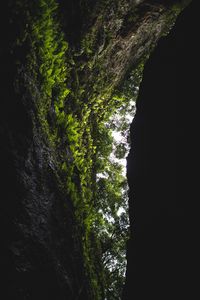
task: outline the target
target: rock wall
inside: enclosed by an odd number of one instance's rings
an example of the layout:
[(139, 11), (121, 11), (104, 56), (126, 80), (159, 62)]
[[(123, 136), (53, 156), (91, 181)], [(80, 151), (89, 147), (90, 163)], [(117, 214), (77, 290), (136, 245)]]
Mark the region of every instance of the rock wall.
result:
[[(0, 184), (1, 188), (0, 215), (0, 233), (1, 239), (0, 256), (1, 298), (7, 300), (16, 299), (77, 299), (88, 299), (89, 289), (87, 285), (87, 278), (84, 271), (82, 249), (80, 243), (80, 237), (74, 229), (75, 225), (74, 209), (66, 191), (63, 190), (62, 178), (58, 176), (57, 158), (56, 154), (45, 139), (36, 115), (35, 102), (39, 97), (39, 86), (35, 85), (33, 89), (34, 93), (32, 95), (25, 85), (25, 78), (31, 85), (32, 81), (23, 70), (23, 66), (28, 49), (22, 48), (20, 52), (12, 51), (12, 47), (20, 31), (18, 19), (13, 19), (13, 9), (14, 5), (11, 0), (1, 5), (1, 23), (0, 28), (1, 36), (0, 59), (1, 104), (0, 117)], [(21, 62), (20, 68), (16, 61)]]
[(199, 217), (199, 186), (198, 182), (199, 158), (199, 130), (200, 126), (199, 111), (199, 89), (198, 78), (199, 66), (198, 1), (193, 1), (187, 9), (179, 16), (175, 26), (170, 34), (161, 40), (146, 65), (137, 103), (137, 112), (131, 128), (131, 149), (128, 159), (128, 180), (130, 188), (130, 206), (131, 238), (128, 245), (128, 264), (126, 286), (124, 292), (123, 300), (128, 299), (170, 299), (195, 298), (199, 294), (197, 278), (198, 263)]
[[(55, 112), (52, 107), (57, 101), (51, 90), (47, 97), (42, 96), (41, 83), (34, 76), (44, 81), (50, 78), (49, 74), (42, 77), (41, 62), (37, 57), (38, 52), (44, 53), (44, 47), (37, 48), (31, 39), (37, 35), (36, 45), (41, 46), (41, 28), (33, 9), (37, 2), (10, 0), (1, 4), (0, 19), (0, 34), (1, 38), (0, 57), (1, 108), (0, 113), (0, 139), (1, 143), (0, 154), (1, 195), (0, 208), (0, 234), (1, 238), (0, 257), (1, 292), (4, 300), (17, 299), (43, 300), (80, 299), (92, 299), (91, 292), (91, 285), (95, 291), (101, 289), (101, 282), (87, 276), (84, 262), (81, 232), (77, 232), (77, 221), (75, 208), (66, 187), (66, 171), (62, 176), (61, 164), (63, 157), (67, 160), (73, 160), (69, 145), (62, 143), (56, 148), (51, 146), (50, 135), (44, 134), (42, 125), (48, 125), (49, 133), (55, 123)], [(80, 103), (84, 104), (88, 99), (92, 100), (111, 86), (115, 87), (122, 80), (130, 65), (137, 65), (142, 57), (148, 52), (166, 28), (171, 9), (164, 1), (123, 1), (123, 10), (119, 1), (110, 1), (111, 5), (107, 5), (107, 1), (100, 1), (97, 7), (90, 6), (91, 1), (69, 1), (67, 5), (60, 0), (63, 16), (70, 16), (70, 21), (64, 25), (69, 43), (71, 58), (74, 53), (75, 58), (68, 63), (74, 75), (70, 80), (70, 87), (75, 87)], [(162, 184), (165, 186), (160, 176), (148, 175), (149, 198), (153, 198), (146, 214), (143, 210), (144, 194), (148, 189), (140, 190), (144, 185), (142, 165), (145, 151), (149, 150), (149, 157), (159, 158), (165, 166), (157, 165), (157, 172), (166, 168), (165, 174), (169, 174), (169, 162), (174, 156), (168, 143), (167, 159), (162, 160), (162, 150), (166, 145), (167, 133), (162, 134), (159, 144), (155, 128), (162, 128), (164, 118), (160, 111), (164, 110), (169, 103), (170, 93), (168, 80), (171, 80), (171, 72), (166, 84), (165, 101), (158, 100), (159, 104), (165, 102), (165, 107), (155, 114), (154, 105), (154, 91), (149, 102), (150, 119), (155, 115), (153, 126), (148, 127), (153, 134), (148, 136), (152, 145), (146, 148), (147, 141), (137, 134), (139, 143), (145, 143), (145, 149), (137, 151), (137, 155), (132, 163), (137, 165), (133, 170), (138, 183), (136, 192), (142, 200), (132, 209), (132, 199), (130, 203), (131, 222), (133, 222), (133, 211), (139, 221), (136, 230), (144, 230), (145, 237), (149, 236), (146, 232), (146, 225), (160, 208), (157, 204), (160, 198)], [(73, 33), (67, 34), (67, 25), (74, 27), (73, 16), (79, 17), (82, 11), (81, 20)], [(138, 114), (135, 122), (141, 131), (145, 130), (138, 106)], [(86, 42), (82, 53), (78, 52), (77, 39)], [(49, 60), (55, 61), (55, 56), (42, 56), (48, 66)], [(139, 15), (131, 15), (132, 9), (138, 4)], [(157, 70), (156, 89), (160, 84), (160, 70)], [(147, 159), (149, 170), (155, 169), (151, 159)], [(155, 185), (159, 188), (154, 196), (155, 186), (152, 179), (161, 180)], [(127, 286), (129, 286), (131, 267), (129, 258), (129, 265)], [(167, 201), (171, 189), (166, 189), (165, 193)], [(147, 239), (141, 238), (141, 249), (143, 249), (142, 243), (148, 243)], [(41, 7), (48, 6), (46, 1), (40, 1)], [(59, 33), (55, 31), (55, 41), (60, 39)], [(51, 45), (53, 28), (49, 28)], [(47, 111), (45, 104), (47, 99), (50, 104)], [(26, 69), (32, 55), (31, 67)], [(30, 19), (36, 26), (25, 22)], [(106, 29), (101, 32), (102, 21)], [(152, 231), (154, 235), (152, 239), (156, 240), (156, 231)], [(163, 125), (162, 133), (169, 127)], [(172, 173), (167, 180), (173, 181)], [(75, 174), (74, 183), (80, 174)], [(141, 102), (141, 110), (146, 108)], [(14, 10), (17, 4), (19, 11)], [(75, 81), (79, 82), (81, 86), (76, 85)], [(50, 5), (56, 1), (49, 1)], [(139, 219), (138, 214), (144, 216)], [(167, 224), (163, 218), (163, 224)], [(156, 64), (158, 69), (160, 64)], [(83, 93), (79, 93), (82, 88)], [(129, 182), (131, 177), (129, 172)], [(153, 226), (157, 228), (157, 223)]]

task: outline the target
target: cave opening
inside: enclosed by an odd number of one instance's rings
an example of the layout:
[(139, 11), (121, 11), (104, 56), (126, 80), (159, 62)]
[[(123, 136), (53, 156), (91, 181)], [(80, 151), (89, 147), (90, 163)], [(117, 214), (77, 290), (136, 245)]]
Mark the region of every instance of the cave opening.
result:
[[(132, 245), (133, 239), (133, 227), (129, 228), (134, 219), (134, 208), (128, 204), (128, 188), (125, 167), (126, 157), (130, 149), (130, 135), (129, 128), (136, 111), (136, 101), (145, 63), (161, 37), (169, 32), (177, 16), (188, 1), (167, 2), (163, 1), (81, 1), (41, 0), (31, 3), (27, 0), (15, 1), (9, 0), (5, 7), (1, 29), (4, 42), (0, 52), (2, 65), (1, 76), (4, 98), (0, 130), (2, 145), (2, 174), (8, 172), (2, 182), (7, 202), (2, 204), (2, 221), (9, 233), (2, 235), (5, 240), (2, 250), (4, 260), (2, 269), (5, 274), (5, 289), (8, 295), (5, 299), (20, 299), (43, 300), (47, 299), (114, 300), (120, 299), (124, 285), (126, 269), (126, 256), (129, 260), (126, 282), (127, 290), (132, 287), (132, 257), (126, 252), (127, 244)], [(149, 212), (156, 213), (158, 198), (151, 206), (148, 202), (144, 220), (149, 220)], [(144, 191), (142, 183), (140, 193), (145, 198), (153, 185), (153, 176), (147, 185), (149, 189)], [(138, 166), (138, 160), (128, 164), (135, 170)], [(149, 239), (140, 250), (147, 249)], [(136, 154), (139, 159), (143, 153), (137, 150)], [(140, 137), (136, 136), (137, 143), (143, 143)], [(130, 161), (134, 151), (133, 146), (129, 156)], [(143, 129), (143, 118), (138, 126)], [(3, 33), (3, 28), (7, 28), (8, 34)], [(155, 137), (154, 144), (160, 146)], [(129, 182), (132, 175), (129, 168)], [(129, 200), (134, 195), (130, 191)], [(163, 124), (161, 117), (158, 124)], [(137, 107), (142, 110), (140, 102)], [(155, 131), (155, 123), (151, 129)], [(143, 166), (142, 159), (139, 166)]]

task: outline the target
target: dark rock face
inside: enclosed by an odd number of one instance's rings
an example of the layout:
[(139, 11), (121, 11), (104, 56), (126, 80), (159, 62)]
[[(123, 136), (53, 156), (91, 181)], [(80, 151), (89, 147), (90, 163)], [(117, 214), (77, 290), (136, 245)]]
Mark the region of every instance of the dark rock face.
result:
[[(57, 176), (57, 169), (55, 156), (41, 134), (35, 118), (34, 103), (34, 96), (27, 93), (25, 86), (21, 81), (22, 90), (18, 90), (14, 84), (17, 75), (22, 81), (26, 76), (21, 69), (21, 75), (17, 73), (15, 62), (18, 54), (8, 51), (10, 44), (15, 33), (13, 25), (9, 23), (9, 14), (7, 4), (1, 6), (1, 24), (0, 71), (1, 93), (0, 128), (0, 176), (1, 180), (0, 221), (0, 235), (1, 239), (0, 256), (0, 274), (1, 298), (7, 300), (16, 299), (36, 299), (40, 300), (51, 299), (76, 299), (77, 295), (82, 299), (88, 299), (86, 278), (83, 269), (82, 250), (78, 239), (75, 235), (74, 224), (74, 213), (72, 205), (60, 186)], [(36, 92), (37, 96), (37, 87), (35, 87)]]
[[(54, 157), (39, 132), (33, 131), (33, 124), (30, 116), (33, 112), (28, 107), (26, 111), (18, 98), (13, 92), (12, 79), (11, 74), (5, 75), (7, 64), (2, 64), (1, 79), (4, 83), (1, 93), (2, 98), (0, 130), (1, 142), (0, 158), (1, 190), (0, 218), (1, 222), (1, 249), (0, 253), (1, 277), (1, 289), (5, 299), (75, 299), (77, 293), (83, 294), (83, 299), (88, 299), (82, 290), (84, 285), (82, 256), (79, 243), (75, 242), (73, 229), (74, 215), (70, 202), (62, 192), (56, 177), (56, 167)], [(29, 94), (22, 98), (27, 103), (33, 100)]]
[(200, 125), (199, 108), (199, 75), (199, 36), (198, 1), (194, 1), (178, 18), (176, 25), (170, 34), (161, 40), (146, 66), (137, 105), (137, 113), (131, 128), (132, 147), (128, 159), (128, 179), (130, 187), (130, 201), (131, 239), (128, 246), (128, 262), (127, 279), (123, 299), (181, 299), (185, 296), (188, 299), (196, 298), (199, 293), (196, 271), (198, 270), (199, 211), (198, 207), (199, 197), (198, 171), (199, 167), (199, 131)]

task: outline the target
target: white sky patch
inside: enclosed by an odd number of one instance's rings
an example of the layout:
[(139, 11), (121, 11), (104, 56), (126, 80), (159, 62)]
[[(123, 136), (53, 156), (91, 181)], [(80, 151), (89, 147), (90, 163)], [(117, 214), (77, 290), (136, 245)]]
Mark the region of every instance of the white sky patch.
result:
[[(122, 132), (114, 130), (113, 129), (112, 134), (114, 141), (118, 144), (122, 143), (126, 144), (127, 148), (127, 152), (124, 158), (122, 159), (115, 158), (114, 151), (111, 153), (110, 158), (113, 161), (118, 163), (123, 167), (122, 174), (125, 178), (126, 174), (126, 170), (127, 164), (126, 156), (128, 155), (129, 149), (129, 144), (127, 140), (127, 135), (129, 131), (128, 129), (128, 132)], [(126, 118), (127, 123), (130, 125), (134, 117), (135, 111), (135, 106), (134, 108), (135, 102), (131, 101), (133, 102), (130, 103), (132, 107), (133, 106), (133, 114), (127, 113)], [(120, 121), (121, 117), (121, 116), (116, 114), (114, 119)], [(114, 148), (113, 150), (115, 150)]]
[(102, 173), (98, 173), (97, 175), (97, 179), (102, 178), (108, 178), (108, 174)]
[(127, 212), (123, 209), (125, 208), (120, 207), (117, 213), (118, 216), (122, 215), (120, 214)]
[[(122, 166), (122, 171), (121, 175), (126, 179), (127, 160), (126, 158), (129, 152), (130, 148), (130, 146), (128, 140), (128, 136), (130, 129), (130, 124), (131, 124), (135, 114), (136, 108), (135, 103), (136, 102), (131, 99), (129, 103), (128, 110), (125, 116), (123, 115), (125, 114), (120, 114), (120, 108), (119, 111), (115, 113), (110, 121), (114, 121), (115, 124), (117, 124), (115, 130), (112, 130), (112, 136), (114, 140), (112, 153), (110, 154), (109, 158), (111, 162), (115, 162)], [(126, 152), (124, 157), (119, 159), (115, 156), (116, 145), (121, 145), (119, 144), (124, 144), (126, 148)], [(109, 176), (106, 171), (105, 172), (97, 174), (97, 179), (104, 178), (105, 180)], [(117, 212), (117, 215), (120, 216), (121, 214), (126, 212), (124, 208), (120, 206)], [(121, 123), (122, 125), (125, 121), (128, 127), (124, 130), (119, 130)], [(112, 217), (108, 216), (104, 216), (109, 222), (114, 223), (114, 219)], [(109, 121), (108, 123), (108, 128), (109, 126)]]
[(116, 131), (112, 131), (112, 135), (115, 141), (119, 143), (120, 142), (123, 140), (123, 136), (122, 136), (121, 132)]
[(126, 174), (126, 170), (127, 162), (126, 158), (120, 159), (116, 158), (114, 154), (115, 153), (111, 153), (110, 158), (111, 161), (119, 163), (122, 167), (122, 174), (125, 178)]

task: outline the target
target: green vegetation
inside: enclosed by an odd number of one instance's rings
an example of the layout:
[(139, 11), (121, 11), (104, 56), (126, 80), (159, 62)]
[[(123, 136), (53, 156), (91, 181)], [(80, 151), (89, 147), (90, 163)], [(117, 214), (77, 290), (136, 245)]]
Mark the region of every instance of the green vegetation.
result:
[[(70, 48), (58, 20), (58, 6), (56, 0), (41, 0), (31, 3), (25, 0), (16, 4), (16, 12), (26, 7), (23, 30), (14, 47), (23, 49), (24, 45), (29, 49), (23, 62), (27, 79), (26, 88), (32, 96), (36, 112), (34, 119), (35, 130), (40, 130), (47, 146), (51, 148), (56, 158), (57, 166), (57, 177), (63, 190), (73, 203), (76, 220), (74, 232), (82, 242), (82, 250), (84, 257), (86, 275), (90, 283), (91, 299), (99, 300), (106, 299), (119, 299), (124, 279), (125, 267), (125, 247), (128, 236), (127, 201), (127, 188), (120, 164), (109, 159), (113, 149), (113, 140), (111, 132), (111, 118), (116, 109), (125, 103), (125, 97), (111, 95), (111, 89), (100, 95), (97, 84), (88, 90), (81, 80), (81, 71), (85, 68), (95, 68), (91, 60), (92, 56), (91, 40), (83, 39), (82, 44), (82, 51), (87, 57), (85, 64), (79, 61), (79, 55)], [(104, 179), (99, 175), (104, 173)]]
[[(133, 110), (129, 103), (135, 101), (141, 79), (145, 59), (141, 60), (137, 68), (127, 76), (123, 86), (114, 89), (102, 66), (96, 59), (96, 50), (97, 38), (102, 39), (100, 45), (106, 49), (107, 41), (113, 38), (107, 28), (102, 33), (99, 28), (95, 28), (88, 34), (82, 37), (79, 51), (75, 50), (68, 43), (59, 20), (58, 4), (56, 0), (41, 0), (33, 1), (24, 0), (16, 2), (16, 13), (23, 10), (24, 16), (22, 22), (20, 35), (17, 39), (15, 47), (20, 49), (27, 48), (28, 50), (23, 58), (24, 73), (28, 79), (25, 87), (32, 96), (35, 113), (33, 119), (35, 130), (40, 131), (42, 137), (54, 155), (54, 161), (57, 165), (56, 175), (63, 192), (72, 202), (76, 219), (74, 233), (81, 241), (86, 273), (90, 286), (91, 300), (119, 300), (124, 280), (126, 262), (125, 255), (126, 243), (128, 236), (128, 221), (127, 186), (125, 178), (122, 174), (122, 167), (117, 161), (110, 158), (113, 152), (118, 159), (124, 158), (127, 152), (127, 141), (123, 144), (115, 144), (112, 135), (112, 130), (126, 133), (129, 125), (125, 117), (125, 112)], [(129, 17), (127, 22), (132, 23), (134, 15)], [(119, 15), (120, 6), (117, 10)]]

